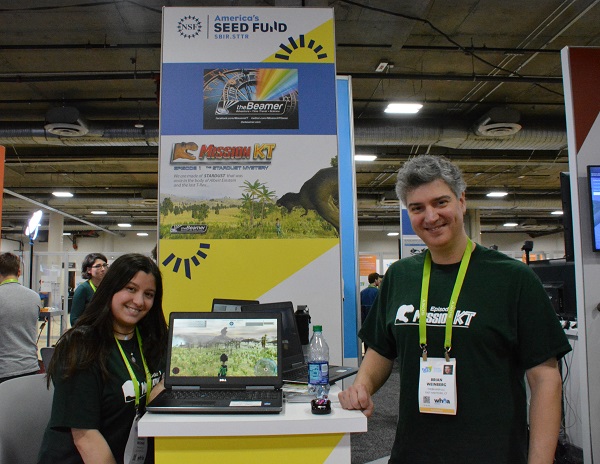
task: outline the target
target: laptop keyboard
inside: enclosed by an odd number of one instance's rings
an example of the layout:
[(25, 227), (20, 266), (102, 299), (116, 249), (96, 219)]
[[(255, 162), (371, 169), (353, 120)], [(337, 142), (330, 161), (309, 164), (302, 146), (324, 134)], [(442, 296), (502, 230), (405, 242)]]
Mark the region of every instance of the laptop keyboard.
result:
[(302, 381), (307, 382), (308, 376), (308, 365), (303, 365), (291, 371), (284, 372), (284, 380), (289, 381)]
[(279, 391), (271, 390), (249, 390), (221, 391), (181, 390), (168, 390), (163, 393), (167, 399), (187, 399), (210, 400), (219, 400), (250, 401), (265, 401), (277, 399), (281, 394)]

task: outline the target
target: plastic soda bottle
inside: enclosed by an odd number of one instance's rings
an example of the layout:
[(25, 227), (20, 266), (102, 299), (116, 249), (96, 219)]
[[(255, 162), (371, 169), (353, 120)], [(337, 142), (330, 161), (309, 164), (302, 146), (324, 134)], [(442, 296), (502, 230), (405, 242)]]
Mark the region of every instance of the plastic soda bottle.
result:
[(308, 356), (308, 392), (316, 394), (317, 400), (323, 399), (327, 400), (330, 388), (329, 381), (329, 347), (323, 336), (321, 325), (314, 325), (313, 332), (309, 345)]

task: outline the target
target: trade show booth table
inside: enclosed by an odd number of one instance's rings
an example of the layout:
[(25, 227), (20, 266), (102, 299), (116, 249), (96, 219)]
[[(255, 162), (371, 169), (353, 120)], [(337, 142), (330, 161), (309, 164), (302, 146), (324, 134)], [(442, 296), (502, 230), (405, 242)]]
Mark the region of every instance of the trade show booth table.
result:
[(367, 432), (367, 419), (362, 412), (342, 410), (337, 399), (337, 390), (334, 385), (330, 397), (332, 401), (332, 413), (327, 415), (313, 415), (310, 410), (310, 403), (285, 403), (283, 411), (279, 414), (166, 414), (146, 413), (139, 422), (139, 436), (155, 437), (155, 452), (156, 464), (204, 463), (210, 462), (260, 464), (275, 462), (289, 464), (326, 463), (330, 464), (350, 463), (350, 432)]

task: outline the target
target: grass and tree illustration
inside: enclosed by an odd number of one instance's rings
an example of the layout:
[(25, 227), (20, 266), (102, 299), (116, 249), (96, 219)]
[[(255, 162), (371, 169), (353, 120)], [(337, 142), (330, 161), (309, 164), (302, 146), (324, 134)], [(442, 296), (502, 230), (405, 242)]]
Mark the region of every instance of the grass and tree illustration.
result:
[[(277, 192), (258, 180), (252, 181), (245, 180), (241, 186), (239, 198), (220, 198), (198, 201), (175, 197), (163, 197), (160, 206), (160, 238), (187, 239), (201, 237), (208, 239), (261, 239), (320, 238), (337, 237), (337, 230), (314, 211), (296, 207), (291, 210), (277, 205)], [(207, 226), (205, 234), (174, 233), (171, 228), (183, 225)]]
[[(235, 342), (204, 346), (186, 347), (172, 347), (172, 354), (171, 369), (177, 367), (177, 376), (197, 376), (216, 377), (222, 365), (222, 355), (227, 353), (227, 376), (252, 376), (256, 374), (257, 366), (264, 360), (277, 360), (277, 348), (272, 345), (263, 346), (259, 340), (247, 340), (240, 343)], [(277, 376), (276, 366), (274, 371), (264, 375)], [(238, 345), (236, 349), (232, 349), (233, 345)]]

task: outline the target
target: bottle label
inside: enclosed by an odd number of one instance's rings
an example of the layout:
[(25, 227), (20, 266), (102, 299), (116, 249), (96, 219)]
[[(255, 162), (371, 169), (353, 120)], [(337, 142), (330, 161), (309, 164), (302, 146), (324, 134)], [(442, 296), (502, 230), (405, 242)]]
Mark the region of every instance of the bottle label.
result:
[(327, 361), (310, 361), (308, 364), (308, 383), (315, 385), (325, 385), (329, 384), (329, 367)]

